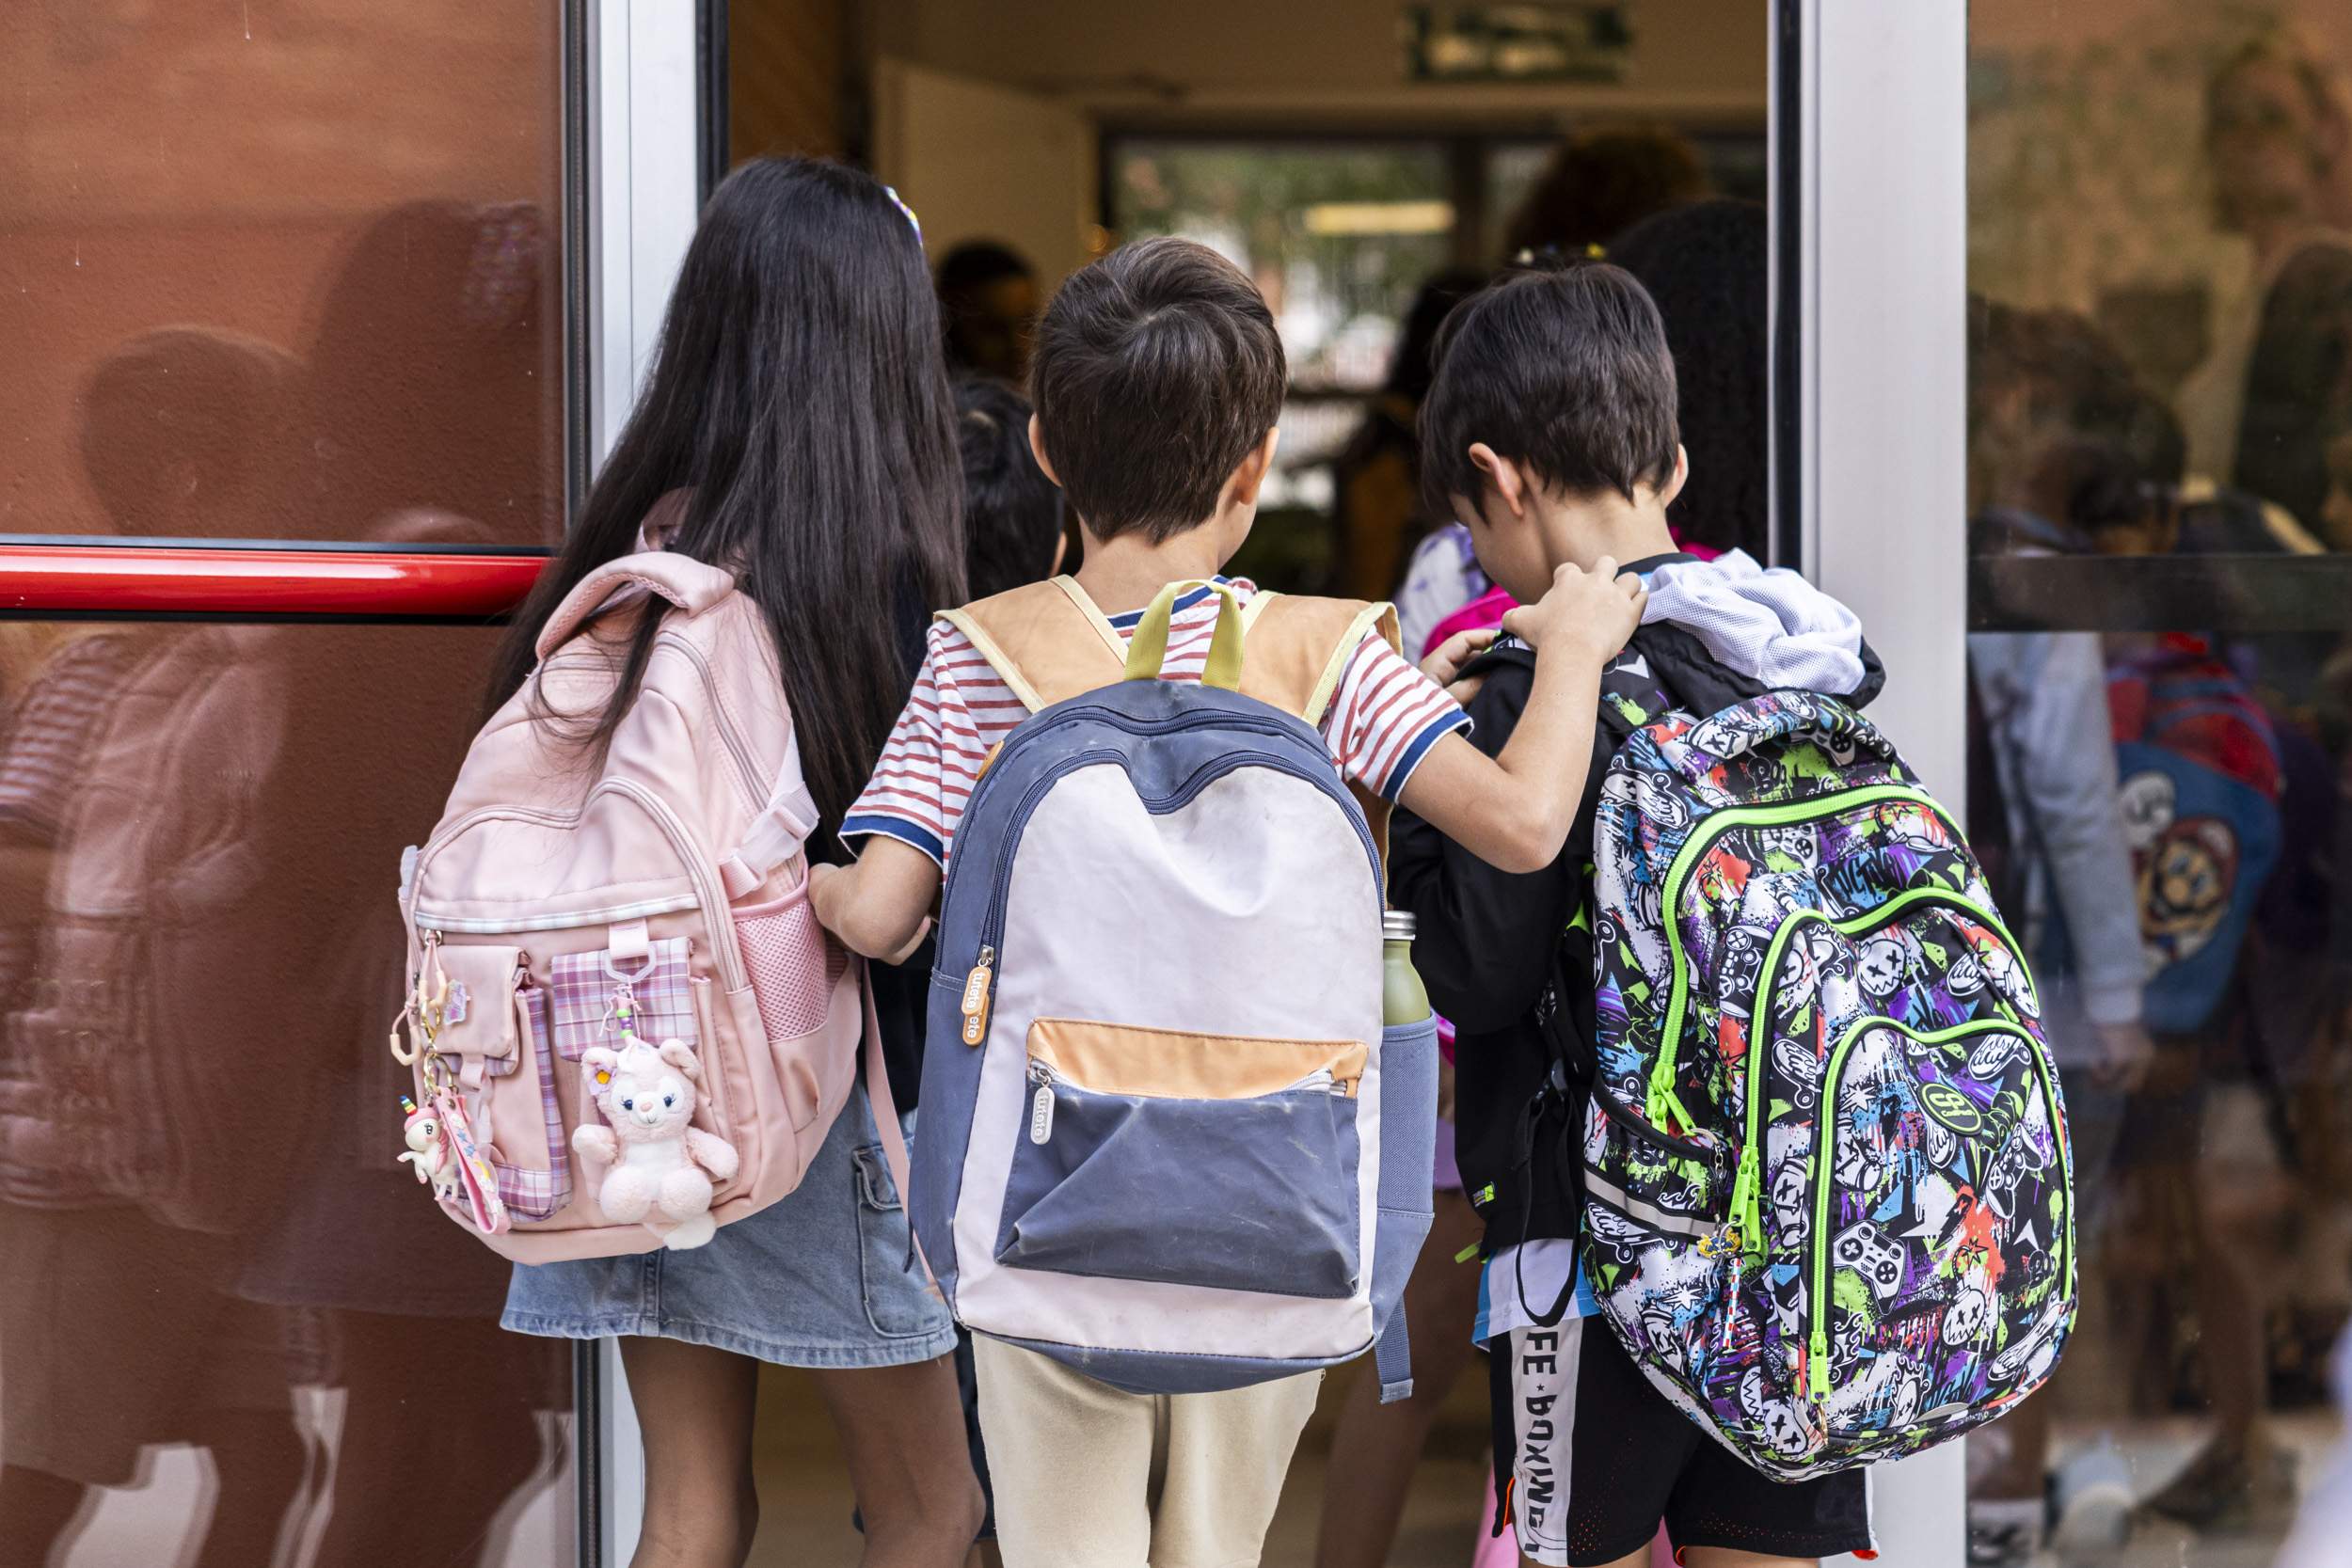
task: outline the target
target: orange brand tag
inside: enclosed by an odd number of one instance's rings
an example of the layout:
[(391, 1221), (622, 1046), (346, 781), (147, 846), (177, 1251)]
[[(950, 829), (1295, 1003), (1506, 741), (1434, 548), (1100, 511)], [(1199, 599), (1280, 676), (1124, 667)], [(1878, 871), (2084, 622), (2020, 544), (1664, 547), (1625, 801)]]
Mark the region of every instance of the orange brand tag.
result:
[(987, 1030), (991, 972), (988, 964), (975, 966), (969, 974), (961, 1003), (962, 1021), (961, 1038), (967, 1046), (978, 1046), (984, 1040)]

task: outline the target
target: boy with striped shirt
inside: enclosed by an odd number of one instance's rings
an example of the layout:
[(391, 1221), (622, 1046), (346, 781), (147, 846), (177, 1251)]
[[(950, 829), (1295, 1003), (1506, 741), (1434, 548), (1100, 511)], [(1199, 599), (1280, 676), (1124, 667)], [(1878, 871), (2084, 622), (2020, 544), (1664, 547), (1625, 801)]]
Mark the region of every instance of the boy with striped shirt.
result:
[[(1246, 538), (1273, 460), (1285, 379), (1282, 351), (1264, 301), (1244, 274), (1206, 247), (1173, 239), (1130, 245), (1068, 279), (1042, 320), (1033, 363), (1033, 447), (1084, 527), (1085, 562), (1059, 589), (1120, 660), (1142, 609), (1169, 582), (1214, 580)], [(1216, 1393), (1150, 1396), (1124, 1394), (1018, 1346), (982, 1338), (977, 1347), (981, 1418), (995, 1481), (1000, 1543), (1012, 1568), (1121, 1562), (1254, 1562), (1320, 1373)], [(1368, 613), (1361, 640), (1341, 667), (1319, 723), (1336, 769), (1358, 787), (1406, 805), (1503, 869), (1537, 870), (1561, 851), (1581, 793), (1602, 669), (1638, 625), (1643, 592), (1602, 561), (1591, 574), (1564, 566), (1539, 602), (1514, 612), (1512, 629), (1540, 651), (1529, 701), (1510, 744), (1491, 758), (1466, 741), (1467, 717), (1443, 687), (1454, 672), (1442, 653), (1426, 672), (1406, 662)], [(856, 952), (889, 958), (917, 942), (954, 852), (955, 829), (993, 750), (1030, 711), (963, 630), (945, 621), (933, 629), (918, 682), (871, 780), (840, 830), (865, 845), (854, 867), (819, 869), (811, 888), (818, 917)], [(1204, 586), (1179, 599), (1161, 678), (1200, 679), (1221, 596)], [(1245, 605), (1255, 590), (1238, 579), (1229, 587)]]

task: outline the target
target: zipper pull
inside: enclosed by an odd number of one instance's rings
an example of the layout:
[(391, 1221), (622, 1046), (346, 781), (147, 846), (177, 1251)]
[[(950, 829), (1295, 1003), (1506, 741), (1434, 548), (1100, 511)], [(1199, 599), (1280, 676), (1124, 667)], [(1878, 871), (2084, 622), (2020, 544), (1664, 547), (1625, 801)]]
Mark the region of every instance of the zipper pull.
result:
[(1030, 1065), (1029, 1078), (1037, 1085), (1032, 1103), (1028, 1136), (1034, 1145), (1044, 1145), (1050, 1139), (1055, 1113), (1055, 1099), (1051, 1073), (1042, 1064), (1033, 1060)]
[(1808, 1397), (1813, 1403), (1825, 1403), (1830, 1394), (1829, 1363), (1829, 1349), (1825, 1331), (1817, 1327), (1809, 1341), (1806, 1362), (1806, 1377)]
[(1742, 1231), (1742, 1252), (1762, 1259), (1765, 1249), (1763, 1235), (1760, 1198), (1760, 1172), (1755, 1150), (1751, 1148), (1742, 1151), (1728, 1209), (1730, 1222)]
[(979, 950), (977, 960), (968, 975), (961, 1005), (963, 1021), (960, 1036), (966, 1046), (980, 1046), (986, 1038), (995, 951), (993, 946), (984, 946)]

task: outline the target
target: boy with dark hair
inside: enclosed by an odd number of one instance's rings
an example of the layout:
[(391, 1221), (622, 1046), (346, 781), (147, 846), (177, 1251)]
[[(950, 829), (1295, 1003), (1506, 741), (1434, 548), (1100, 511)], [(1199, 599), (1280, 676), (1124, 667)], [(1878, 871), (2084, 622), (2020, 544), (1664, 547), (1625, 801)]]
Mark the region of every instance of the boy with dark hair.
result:
[[(924, 929), (973, 789), (994, 747), (1043, 702), (1030, 678), (1099, 669), (1107, 643), (1117, 671), (1144, 608), (1170, 583), (1214, 580), (1175, 597), (1161, 679), (1200, 680), (1226, 594), (1239, 610), (1257, 595), (1251, 584), (1216, 577), (1247, 536), (1274, 456), (1285, 383), (1283, 354), (1264, 301), (1238, 268), (1200, 245), (1167, 238), (1132, 245), (1072, 276), (1052, 302), (1037, 337), (1031, 436), (1040, 465), (1063, 489), (1086, 533), (1079, 574), (972, 607), (936, 625), (914, 695), (842, 833), (865, 838), (857, 865), (818, 873), (811, 891), (818, 918), (854, 950), (877, 957), (902, 952)], [(1228, 1391), (1150, 1396), (1122, 1392), (1019, 1344), (982, 1336), (975, 1349), (1005, 1558), (1019, 1568), (1121, 1562), (1254, 1562), (1321, 1374), (1295, 1375)], [(1343, 627), (1311, 709), (1335, 768), (1362, 792), (1408, 803), (1470, 850), (1523, 872), (1550, 863), (1568, 832), (1597, 699), (1597, 673), (1637, 624), (1641, 592), (1600, 558), (1587, 570), (1564, 562), (1527, 591), (1513, 628), (1536, 648), (1516, 736), (1493, 757), (1467, 744), (1461, 709), (1382, 634), (1382, 609), (1286, 598), (1273, 607)], [(981, 622), (1019, 627), (1030, 653), (1013, 676), (972, 634)], [(1251, 649), (1279, 654), (1264, 615), (1251, 617)]]
[[(1587, 906), (1597, 788), (1625, 729), (1624, 709), (1708, 713), (1771, 689), (1795, 687), (1867, 702), (1883, 679), (1851, 613), (1788, 571), (1765, 572), (1738, 551), (1710, 563), (1676, 551), (1666, 515), (1688, 472), (1678, 436), (1675, 367), (1656, 307), (1637, 281), (1613, 265), (1514, 273), (1458, 308), (1438, 343), (1438, 373), (1421, 420), (1430, 499), (1465, 521), (1485, 572), (1514, 595), (1540, 592), (1561, 567), (1623, 558), (1650, 589), (1644, 626), (1603, 673), (1604, 706), (1615, 709), (1577, 766), (1581, 801), (1564, 850), (1537, 871), (1515, 876), (1485, 864), (1424, 813), (1398, 817), (1390, 896), (1419, 916), (1415, 957), (1435, 1006), (1456, 1023), (1456, 1153), (1471, 1196), (1488, 1224), (1478, 1337), (1491, 1348), (1498, 1485), (1523, 1554), (1541, 1565), (1640, 1564), (1661, 1521), (1692, 1568), (1807, 1560), (1871, 1546), (1865, 1477), (1852, 1471), (1794, 1485), (1767, 1479), (1718, 1446), (1645, 1382), (1577, 1282), (1578, 1171), (1590, 1069), (1576, 1042), (1592, 1038), (1594, 971), (1568, 961), (1565, 936)], [(1492, 640), (1465, 680), (1479, 748), (1507, 746), (1530, 711), (1533, 662), (1507, 623), (1504, 634), (1463, 632), (1431, 657), (1432, 666), (1454, 665)]]

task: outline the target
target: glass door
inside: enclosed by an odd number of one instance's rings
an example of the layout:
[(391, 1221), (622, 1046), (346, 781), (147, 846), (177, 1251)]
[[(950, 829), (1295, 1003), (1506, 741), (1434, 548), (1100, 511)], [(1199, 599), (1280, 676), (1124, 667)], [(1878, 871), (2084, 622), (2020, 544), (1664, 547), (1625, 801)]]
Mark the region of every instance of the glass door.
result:
[(620, 1425), (596, 1356), (498, 1329), (507, 1267), (439, 1217), (397, 1161), (404, 1075), (383, 1044), (403, 985), (392, 893), (401, 848), (428, 831), (482, 706), (498, 617), (530, 585), (626, 405), (697, 200), (697, 7), (597, 0), (529, 8), (294, 0), (167, 7), (35, 0), (0, 15), (0, 279), (9, 372), (0, 388), (0, 1563), (373, 1564), (399, 1557), (531, 1568), (602, 1559), (629, 1513), (597, 1434)]
[(1887, 1471), (1935, 1525), (1918, 1560), (1982, 1563), (2229, 1564), (2316, 1561), (2344, 1528), (2322, 1482), (2341, 1445), (2339, 1341), (2352, 1307), (2352, 1216), (2342, 1169), (2352, 1095), (2352, 19), (2317, 0), (2213, 8), (2167, 0), (1978, 0), (1968, 8), (1798, 3), (1783, 6), (1783, 188), (1802, 191), (1780, 255), (1799, 268), (1785, 343), (1789, 522), (1822, 579), (1857, 608), (1896, 677), (1879, 706), (1919, 769), (1947, 797), (1966, 796), (1971, 833), (2036, 964), (2069, 1109), (2078, 1202), (2081, 1313), (2052, 1386), (1954, 1454)]
[(2324, 1506), (2296, 1525), (2338, 1440), (2337, 1344), (2352, 1305), (2352, 1210), (2343, 1171), (2352, 1083), (2352, 17), (2325, 0), (2220, 8), (2116, 0), (2067, 6), (1977, 0), (1967, 37), (1967, 658), (1979, 730), (1969, 770), (1979, 834), (2008, 862), (2016, 915), (2038, 957), (2070, 1106), (2080, 1202), (2083, 1311), (2065, 1367), (2049, 1392), (1971, 1450), (1971, 1517), (1987, 1547), (2043, 1537), (2065, 1559), (2103, 1548), (2132, 1563), (2303, 1562), (2342, 1527)]

